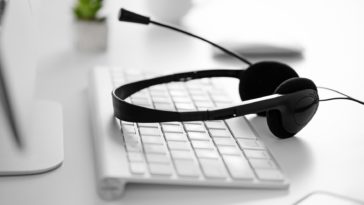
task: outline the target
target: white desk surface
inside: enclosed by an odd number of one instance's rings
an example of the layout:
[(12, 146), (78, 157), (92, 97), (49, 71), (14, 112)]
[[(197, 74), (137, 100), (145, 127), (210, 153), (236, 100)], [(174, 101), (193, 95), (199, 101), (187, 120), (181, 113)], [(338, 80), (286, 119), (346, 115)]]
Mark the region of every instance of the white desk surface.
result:
[[(88, 54), (80, 52), (73, 48), (72, 40), (73, 22), (71, 14), (72, 1), (44, 1), (39, 5), (41, 19), (43, 47), (37, 82), (37, 96), (62, 103), (64, 115), (65, 162), (59, 169), (40, 175), (17, 177), (0, 177), (0, 204), (168, 204), (291, 204), (312, 191), (323, 190), (341, 194), (364, 201), (364, 132), (363, 125), (364, 107), (348, 101), (322, 102), (316, 115), (310, 124), (294, 138), (286, 140), (278, 140), (270, 134), (263, 118), (249, 117), (270, 148), (291, 181), (289, 190), (254, 190), (155, 185), (128, 185), (124, 196), (121, 200), (113, 202), (104, 202), (98, 196), (96, 191), (94, 162), (87, 94), (89, 71), (96, 65), (117, 65), (125, 68), (174, 69), (215, 68), (221, 66), (238, 69), (241, 65), (236, 61), (220, 61), (211, 57), (211, 48), (205, 44), (181, 35), (161, 29), (116, 22), (116, 12), (120, 6), (145, 11), (141, 5), (143, 1), (108, 1), (108, 7), (112, 12), (110, 23), (110, 42), (108, 52)], [(186, 27), (215, 41), (222, 36), (235, 37), (254, 36), (259, 34), (268, 37), (284, 35), (297, 37), (305, 48), (304, 58), (300, 60), (286, 60), (301, 76), (310, 78), (319, 85), (335, 88), (363, 100), (364, 96), (364, 6), (362, 1), (345, 0), (337, 1), (247, 1), (229, 0), (220, 9), (231, 9), (226, 16), (216, 20), (216, 4), (220, 1), (201, 1), (186, 19)]]

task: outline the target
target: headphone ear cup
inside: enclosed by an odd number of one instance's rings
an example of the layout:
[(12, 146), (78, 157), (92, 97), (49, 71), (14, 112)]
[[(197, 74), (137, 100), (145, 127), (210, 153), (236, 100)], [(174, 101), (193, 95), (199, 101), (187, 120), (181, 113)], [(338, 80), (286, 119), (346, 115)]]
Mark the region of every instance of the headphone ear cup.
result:
[[(302, 96), (295, 105), (302, 107), (299, 102), (306, 99), (305, 106), (305, 110), (300, 112), (301, 113), (296, 113), (296, 109), (291, 110), (287, 108), (283, 113), (279, 110), (271, 110), (267, 111), (267, 123), (269, 128), (274, 135), (280, 138), (288, 138), (293, 136), (301, 130), (312, 118), (316, 112), (318, 105), (318, 99), (306, 96)], [(287, 94), (307, 89), (311, 89), (317, 92), (317, 88), (313, 81), (305, 78), (294, 78), (284, 81), (275, 91), (276, 94)], [(288, 121), (291, 123), (284, 123)]]
[(267, 112), (267, 123), (270, 130), (273, 134), (279, 138), (284, 139), (292, 137), (296, 134), (295, 133), (291, 133), (285, 130), (283, 126), (282, 117), (280, 112), (278, 111), (280, 110), (272, 110)]
[[(240, 97), (242, 101), (248, 100), (265, 96), (273, 94), (275, 90), (280, 84), (286, 80), (291, 78), (298, 77), (298, 74), (288, 65), (277, 62), (269, 61), (259, 62), (252, 65), (245, 71), (244, 71), (240, 77), (239, 90)], [(258, 115), (265, 115), (265, 111), (264, 113), (258, 113)]]

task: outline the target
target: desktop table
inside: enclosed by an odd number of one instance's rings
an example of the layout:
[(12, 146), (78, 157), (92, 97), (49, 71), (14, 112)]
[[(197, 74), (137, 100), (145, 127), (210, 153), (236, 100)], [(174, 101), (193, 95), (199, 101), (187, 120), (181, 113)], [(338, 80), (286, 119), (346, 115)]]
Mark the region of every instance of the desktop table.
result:
[[(248, 117), (283, 169), (290, 181), (290, 188), (286, 190), (264, 190), (213, 188), (182, 186), (133, 184), (127, 185), (125, 194), (119, 201), (105, 202), (97, 195), (91, 123), (88, 96), (88, 74), (95, 65), (106, 65), (127, 68), (158, 70), (173, 69), (177, 71), (204, 68), (242, 68), (241, 64), (234, 60), (224, 60), (213, 58), (210, 46), (185, 36), (158, 28), (117, 22), (117, 10), (122, 6), (132, 10), (148, 12), (144, 5), (145, 1), (117, 0), (106, 1), (106, 8), (110, 11), (109, 22), (109, 43), (107, 52), (96, 53), (82, 52), (74, 48), (72, 40), (74, 22), (71, 11), (73, 0), (52, 2), (44, 0), (38, 4), (41, 29), (42, 49), (39, 65), (36, 94), (38, 97), (57, 101), (62, 104), (64, 116), (64, 141), (65, 157), (63, 165), (54, 171), (40, 175), (13, 177), (0, 177), (0, 204), (172, 204), (291, 204), (311, 192), (320, 190), (336, 193), (364, 201), (364, 151), (363, 106), (349, 101), (336, 101), (322, 102), (316, 115), (306, 128), (295, 137), (287, 140), (279, 140), (270, 133), (263, 118), (252, 115)], [(296, 68), (300, 76), (312, 79), (317, 85), (334, 88), (363, 100), (364, 76), (364, 6), (362, 1), (310, 1), (298, 2), (278, 0), (274, 1), (196, 1), (196, 6), (185, 19), (183, 27), (216, 41), (222, 37), (242, 37), (263, 33), (268, 37), (283, 35), (298, 37), (305, 49), (304, 57), (300, 59), (281, 59)], [(233, 9), (225, 16), (216, 16), (217, 9)]]

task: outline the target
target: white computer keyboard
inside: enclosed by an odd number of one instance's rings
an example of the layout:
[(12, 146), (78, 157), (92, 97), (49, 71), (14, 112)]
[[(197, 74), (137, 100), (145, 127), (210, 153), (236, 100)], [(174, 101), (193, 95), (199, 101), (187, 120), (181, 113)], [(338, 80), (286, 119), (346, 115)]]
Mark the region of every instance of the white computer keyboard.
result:
[[(123, 184), (130, 182), (155, 183), (216, 186), (230, 187), (265, 188), (287, 188), (289, 184), (271, 153), (255, 133), (247, 120), (243, 117), (228, 120), (210, 121), (176, 122), (154, 123), (137, 123), (127, 122), (116, 120), (121, 131), (119, 145), (122, 150), (123, 161), (126, 170), (122, 170), (123, 174), (119, 176)], [(154, 86), (143, 90), (126, 99), (131, 103), (146, 107), (164, 110), (185, 111), (202, 110), (232, 105), (232, 100), (226, 95), (221, 86), (208, 79), (172, 83)], [(114, 68), (109, 70), (113, 83), (113, 87), (126, 83), (150, 77), (154, 75), (131, 70), (127, 71)]]

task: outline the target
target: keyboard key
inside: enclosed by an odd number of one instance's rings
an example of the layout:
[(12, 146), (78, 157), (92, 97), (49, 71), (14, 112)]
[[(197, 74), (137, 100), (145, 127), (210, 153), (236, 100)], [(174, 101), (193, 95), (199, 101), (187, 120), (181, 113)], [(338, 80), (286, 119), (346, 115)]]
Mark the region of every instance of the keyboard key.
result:
[(198, 166), (195, 161), (189, 160), (176, 160), (174, 161), (177, 173), (179, 176), (194, 177), (198, 177), (199, 175), (199, 170)]
[(174, 97), (176, 96), (183, 97), (188, 97), (188, 93), (186, 91), (182, 90), (170, 90), (170, 95)]
[(214, 147), (213, 143), (210, 141), (194, 141), (196, 140), (192, 141), (191, 142), (194, 148), (207, 149), (213, 149)]
[(206, 121), (205, 123), (207, 128), (210, 129), (226, 129), (226, 126), (224, 122), (222, 121)]
[(186, 110), (195, 110), (195, 108), (193, 104), (191, 103), (177, 103), (176, 101), (175, 105), (178, 110), (183, 110), (181, 111)]
[(202, 125), (204, 123), (201, 121), (190, 121), (186, 122), (183, 122), (184, 125), (189, 124), (190, 124)]
[(185, 134), (177, 133), (164, 133), (165, 135), (166, 140), (169, 141), (188, 141), (187, 136)]
[(160, 124), (164, 125), (181, 125), (181, 122), (172, 121), (170, 122), (164, 122)]
[(134, 123), (125, 121), (120, 121), (121, 126), (126, 125), (134, 125)]
[(206, 149), (195, 149), (195, 152), (198, 158), (207, 158), (218, 159), (219, 156), (216, 150)]
[(136, 102), (140, 101), (138, 102), (144, 102), (149, 103), (149, 99), (148, 96), (131, 96), (130, 99), (133, 103)]
[(258, 168), (265, 169), (271, 169), (276, 168), (276, 167), (275, 163), (271, 160), (267, 159), (251, 159), (249, 160), (252, 165), (255, 169), (260, 169)]
[(138, 143), (140, 140), (138, 135), (134, 134), (124, 134), (124, 139), (126, 143)]
[(136, 93), (131, 96), (133, 98), (138, 98), (143, 99), (147, 98), (148, 100), (148, 96), (149, 96), (147, 92), (144, 92), (140, 91)]
[(142, 136), (142, 140), (143, 144), (162, 144), (164, 143), (164, 139), (160, 136)]
[(204, 91), (201, 87), (201, 86), (196, 87), (195, 85), (191, 87), (192, 86), (188, 85), (190, 94), (193, 96), (206, 96), (206, 91)]
[(201, 107), (212, 108), (214, 107), (214, 104), (212, 102), (208, 101), (196, 101), (195, 104), (197, 107)]
[(216, 94), (212, 95), (211, 96), (214, 102), (219, 102), (219, 103), (223, 102), (224, 103), (228, 103), (232, 101), (229, 97), (225, 95), (221, 95), (221, 94), (219, 95), (215, 93)]
[(123, 122), (122, 126), (122, 130), (125, 135), (127, 133), (134, 134), (136, 133), (134, 126), (135, 125), (131, 125), (125, 124)]
[(172, 169), (171, 164), (152, 163), (147, 164), (149, 165), (150, 173), (154, 175), (168, 175), (166, 176), (172, 175)]
[(200, 111), (205, 111), (211, 109), (207, 107), (197, 107), (197, 110)]
[(127, 146), (140, 146), (141, 144), (141, 142), (136, 138), (124, 138), (126, 139), (125, 144)]
[(253, 132), (246, 119), (244, 118), (234, 118), (226, 120), (225, 121), (230, 128), (230, 129), (232, 133), (235, 138), (243, 138), (252, 139), (256, 139), (256, 135)]
[(170, 161), (167, 155), (161, 154), (153, 154), (147, 153), (146, 156), (147, 161), (151, 163), (170, 163)]
[(164, 97), (168, 98), (169, 96), (167, 91), (159, 90), (151, 90), (150, 92), (151, 96), (156, 97)]
[(161, 136), (161, 133), (159, 129), (158, 128), (142, 127), (138, 129), (140, 130), (139, 131), (141, 135), (148, 135)]
[(170, 104), (172, 103), (169, 97), (163, 96), (164, 97), (156, 96), (152, 96), (152, 101), (155, 103), (160, 103), (164, 104), (162, 103)]
[(222, 108), (231, 107), (232, 106), (232, 102), (216, 102), (215, 104), (217, 108)]
[(246, 149), (264, 149), (264, 147), (262, 143), (260, 141), (251, 139), (238, 139), (238, 142), (241, 147), (241, 148)]
[(230, 137), (231, 135), (229, 131), (229, 130), (214, 129), (210, 129), (209, 131), (212, 137)]
[(154, 103), (155, 109), (161, 110), (174, 111), (175, 109), (173, 104), (159, 103)]
[(186, 85), (190, 88), (202, 89), (201, 88), (201, 83), (196, 79), (192, 80), (191, 80), (186, 83)]
[[(226, 95), (224, 90), (217, 88), (213, 88), (215, 89), (209, 90), (209, 92), (211, 96), (218, 95)], [(220, 85), (218, 84), (222, 82), (215, 82), (214, 82), (214, 84), (217, 83), (217, 85)]]
[(224, 154), (223, 158), (226, 165), (233, 179), (253, 179), (254, 175), (247, 161), (244, 156), (240, 155), (241, 156), (225, 155)]
[(174, 90), (185, 90), (186, 88), (185, 89), (185, 85), (184, 83), (176, 82), (171, 82), (173, 83), (168, 83), (167, 85), (169, 89)]
[(193, 150), (171, 150), (170, 152), (173, 159), (179, 159), (192, 160), (194, 159), (194, 155), (192, 151)]
[(199, 80), (201, 84), (205, 87), (208, 87), (206, 86), (211, 87), (212, 87), (212, 83), (210, 79), (211, 78), (201, 78), (203, 79), (198, 79), (198, 82)]
[(148, 88), (152, 91), (167, 91), (167, 89), (165, 85), (163, 84), (157, 84), (159, 85), (155, 85)]
[(134, 174), (144, 174), (146, 171), (145, 163), (143, 162), (131, 162), (129, 163), (130, 169), (130, 171)]
[(167, 152), (166, 148), (164, 147), (166, 146), (154, 144), (145, 144), (144, 147), (145, 152), (148, 153), (157, 153), (166, 154)]
[(137, 123), (139, 127), (147, 127), (158, 128), (159, 126), (159, 124), (157, 123)]
[(268, 159), (270, 158), (269, 154), (265, 151), (261, 150), (250, 150), (246, 149), (245, 151), (244, 149), (244, 152), (248, 158), (253, 158)]
[(126, 148), (128, 152), (142, 152), (142, 147), (140, 143), (126, 143)]
[(219, 144), (218, 148), (219, 152), (223, 155), (239, 155), (241, 154), (241, 150), (236, 146), (220, 146)]
[(183, 133), (183, 130), (181, 125), (166, 124), (162, 124), (162, 128), (164, 132), (170, 132)]
[(144, 161), (144, 157), (142, 153), (132, 152), (128, 152), (128, 155), (127, 153), (129, 161), (136, 162), (142, 162)]
[(194, 108), (190, 108), (188, 109), (182, 108), (177, 108), (177, 111), (182, 112), (188, 112), (195, 111), (198, 109)]
[(211, 102), (209, 97), (207, 96), (209, 95), (203, 95), (191, 93), (191, 96), (193, 100), (197, 102), (197, 101), (210, 102)]
[(174, 96), (173, 99), (174, 102), (179, 103), (192, 103), (191, 99), (189, 98), (184, 97)]
[(196, 124), (184, 124), (185, 128), (187, 132), (205, 132), (205, 129), (203, 125), (201, 123), (200, 125)]
[(152, 105), (150, 101), (145, 99), (135, 99), (134, 97), (134, 100), (131, 100), (132, 104), (133, 104), (145, 107), (151, 107), (151, 105)]
[(188, 142), (178, 141), (168, 141), (168, 143), (169, 149), (174, 150), (190, 150), (191, 148), (190, 149), (190, 144)]
[(211, 139), (209, 135), (207, 133), (197, 132), (189, 132), (187, 133), (190, 139), (193, 140), (205, 140), (209, 141)]
[(143, 107), (153, 109), (153, 105), (151, 104), (141, 104), (133, 103), (133, 104)]
[(225, 178), (227, 177), (227, 173), (225, 168), (221, 162), (222, 161), (220, 161), (216, 159), (199, 159), (204, 175), (209, 178)]
[(275, 169), (257, 169), (255, 170), (257, 174), (259, 179), (263, 180), (274, 181), (282, 181), (284, 179), (282, 174), (279, 170)]
[(234, 139), (230, 138), (214, 138), (214, 142), (218, 145), (235, 145), (236, 143)]

